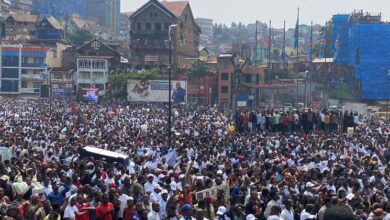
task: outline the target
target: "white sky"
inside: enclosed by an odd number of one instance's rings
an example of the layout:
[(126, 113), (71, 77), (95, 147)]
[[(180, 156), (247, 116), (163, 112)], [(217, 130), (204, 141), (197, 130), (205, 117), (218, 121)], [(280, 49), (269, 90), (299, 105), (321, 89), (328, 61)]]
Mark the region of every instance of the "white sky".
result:
[[(310, 20), (317, 24), (325, 24), (325, 20), (330, 20), (333, 14), (342, 13), (349, 13), (356, 9), (363, 9), (368, 12), (377, 13), (382, 12), (382, 20), (390, 21), (390, 0), (189, 0), (195, 18), (198, 17), (212, 18), (215, 22), (224, 23), (230, 26), (231, 22), (241, 22), (245, 24), (254, 23), (256, 19), (260, 21), (268, 23), (269, 20), (272, 20), (272, 26), (279, 28), (283, 26), (283, 20), (286, 20), (288, 27), (294, 27), (296, 20), (298, 6), (300, 9), (300, 23), (310, 24)], [(149, 0), (121, 0), (121, 12), (134, 11)]]

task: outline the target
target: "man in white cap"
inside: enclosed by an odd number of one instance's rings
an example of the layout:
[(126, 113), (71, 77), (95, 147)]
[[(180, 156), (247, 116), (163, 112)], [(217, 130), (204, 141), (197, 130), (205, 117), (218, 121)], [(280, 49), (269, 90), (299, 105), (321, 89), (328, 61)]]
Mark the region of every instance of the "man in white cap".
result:
[(226, 207), (222, 206), (220, 206), (217, 211), (216, 214), (216, 215), (215, 219), (218, 220), (222, 220), (222, 219), (226, 220), (230, 220), (230, 219), (226, 214)]
[(150, 193), (154, 191), (154, 185), (153, 181), (154, 177), (153, 174), (148, 174), (147, 176), (147, 180), (148, 180), (144, 185), (144, 189), (147, 194), (149, 192)]
[(163, 189), (160, 194), (161, 198), (160, 203), (160, 217), (161, 219), (165, 219), (167, 216), (166, 207), (168, 200), (168, 191), (165, 189)]
[(159, 185), (155, 183), (154, 186), (154, 191), (151, 193), (149, 198), (150, 202), (154, 202), (159, 203), (161, 199), (161, 197), (160, 193), (162, 189), (161, 188)]

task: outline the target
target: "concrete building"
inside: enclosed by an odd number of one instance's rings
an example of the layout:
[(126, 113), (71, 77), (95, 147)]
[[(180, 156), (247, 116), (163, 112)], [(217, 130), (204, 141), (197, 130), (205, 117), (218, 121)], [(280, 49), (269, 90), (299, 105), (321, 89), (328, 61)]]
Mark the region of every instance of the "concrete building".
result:
[(41, 85), (47, 82), (47, 64), (46, 66), (47, 48), (40, 46), (14, 45), (0, 45), (0, 60), (1, 58), (0, 67), (0, 94), (7, 95), (39, 95)]
[[(218, 56), (218, 64), (217, 68), (218, 78), (218, 104), (222, 107), (230, 107), (232, 104), (233, 90), (232, 83), (233, 85), (232, 77), (234, 72), (234, 68), (231, 61), (233, 55), (229, 54), (222, 54)], [(256, 99), (259, 99), (259, 89), (260, 85), (264, 80), (264, 75), (267, 69), (263, 66), (255, 66), (251, 65), (247, 66), (243, 69), (243, 82), (252, 88), (249, 94), (239, 94), (238, 100), (242, 106), (238, 105), (239, 107), (248, 108), (256, 107)]]
[(18, 13), (10, 13), (10, 15), (5, 19), (6, 35), (5, 40), (11, 42), (23, 42), (30, 39), (30, 32), (34, 30), (37, 20), (37, 16), (16, 12)]
[(57, 19), (66, 20), (69, 15), (72, 14), (78, 14), (81, 18), (85, 18), (86, 4), (86, 0), (33, 0), (32, 5), (33, 6), (32, 13), (40, 17), (44, 17), (51, 16), (55, 17)]
[(101, 95), (105, 95), (107, 90), (109, 75), (112, 71), (116, 71), (117, 68), (119, 68), (121, 58), (119, 53), (115, 50), (102, 42), (96, 39), (91, 41), (80, 47), (75, 51), (76, 67), (76, 74), (75, 81), (78, 93), (84, 88), (89, 88), (91, 87), (99, 89), (98, 94)]
[(130, 61), (134, 68), (151, 68), (149, 67), (160, 68), (161, 72), (166, 72), (169, 58), (169, 38), (168, 31), (170, 25), (177, 24), (171, 31), (172, 41), (172, 69), (174, 73), (189, 67), (192, 61), (188, 61), (194, 58), (198, 58), (199, 53), (198, 49), (199, 45), (199, 40), (200, 28), (195, 22), (189, 2), (185, 1), (164, 1), (160, 2), (156, 0), (150, 0), (130, 16), (130, 50), (131, 54)]
[(111, 28), (113, 33), (114, 33), (119, 36), (120, 32), (121, 19), (120, 6), (120, 0), (86, 0), (86, 6), (89, 10), (86, 10), (86, 15), (87, 19), (97, 20), (96, 21), (96, 22), (103, 26)]
[(213, 36), (214, 33), (213, 28), (213, 19), (203, 18), (196, 18), (195, 21), (197, 25), (201, 28), (200, 41), (200, 45), (208, 45), (212, 44)]
[(26, 14), (31, 14), (32, 10), (32, 0), (12, 0), (11, 3), (10, 7), (10, 11), (14, 12), (18, 12)]
[(11, 3), (11, 1), (9, 0), (0, 0), (0, 16), (1, 20), (5, 19), (9, 14)]

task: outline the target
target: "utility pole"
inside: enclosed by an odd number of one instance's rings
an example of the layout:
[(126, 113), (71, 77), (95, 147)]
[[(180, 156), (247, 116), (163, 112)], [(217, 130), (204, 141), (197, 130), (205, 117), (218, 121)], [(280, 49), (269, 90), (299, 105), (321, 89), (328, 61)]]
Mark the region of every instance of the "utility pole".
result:
[(327, 58), (327, 33), (328, 23), (326, 20), (325, 33), (325, 40), (324, 51), (325, 63), (324, 61), (325, 67), (325, 71), (323, 77), (323, 88), (324, 108), (327, 108), (327, 92), (325, 87), (327, 84), (327, 75), (328, 71)]
[(172, 120), (172, 102), (171, 98), (172, 94), (171, 88), (172, 89), (171, 83), (172, 85), (172, 75), (172, 51), (172, 41), (171, 32), (172, 28), (176, 27), (178, 25), (171, 25), (170, 24), (168, 33), (169, 35), (169, 78), (168, 82), (169, 86), (168, 91), (169, 89), (168, 95), (169, 93), (168, 102), (168, 147), (172, 147), (171, 144), (171, 140)]
[[(255, 75), (254, 73), (256, 85), (258, 84), (257, 79), (257, 65), (258, 49), (258, 22), (256, 19), (255, 26), (256, 26), (255, 31), (256, 31), (255, 34), (255, 57), (254, 61), (255, 67)], [(259, 92), (257, 88), (255, 88), (255, 108), (259, 107), (258, 106), (259, 98)], [(259, 80), (260, 82), (260, 79)]]
[(299, 69), (299, 59), (298, 55), (299, 51), (299, 7), (298, 9), (298, 14), (296, 28), (296, 36), (294, 37), (298, 38), (294, 40), (298, 41), (296, 43), (296, 66), (297, 70), (296, 75), (296, 105), (298, 104), (298, 100), (299, 90), (298, 85)]

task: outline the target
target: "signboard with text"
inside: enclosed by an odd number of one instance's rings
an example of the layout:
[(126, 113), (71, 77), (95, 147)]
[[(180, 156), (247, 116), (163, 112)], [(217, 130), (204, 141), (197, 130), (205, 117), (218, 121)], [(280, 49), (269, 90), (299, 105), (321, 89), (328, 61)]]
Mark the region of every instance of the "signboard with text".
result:
[[(134, 80), (130, 79), (128, 83), (127, 89), (128, 101), (141, 102), (169, 102), (169, 85), (168, 80)], [(187, 90), (186, 81), (181, 81), (173, 80), (171, 84), (171, 98), (172, 102), (178, 104), (186, 102)]]

